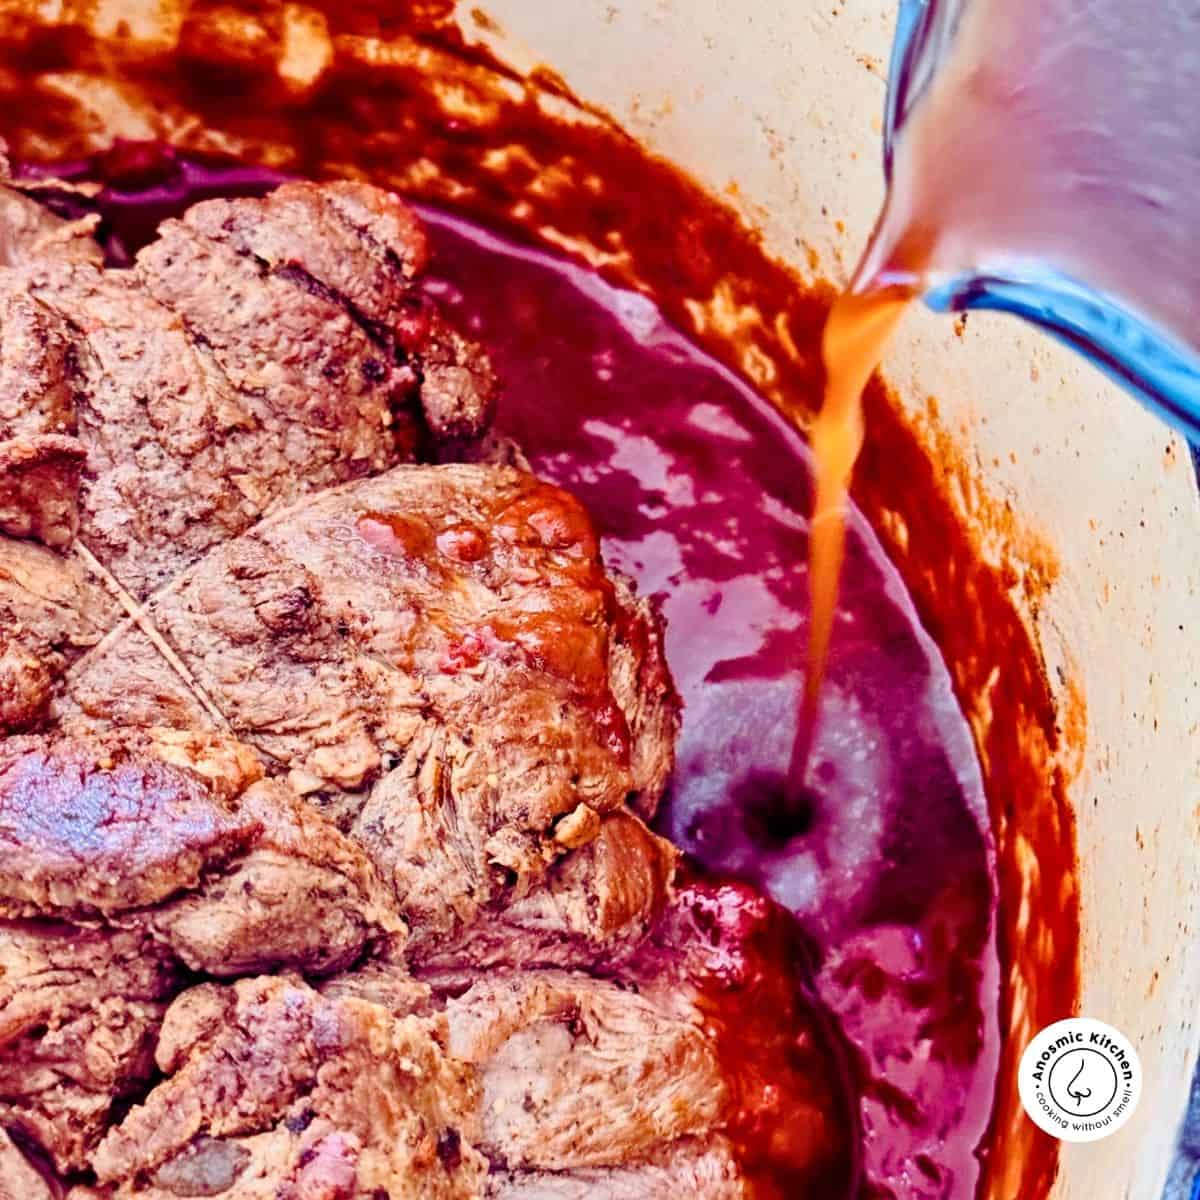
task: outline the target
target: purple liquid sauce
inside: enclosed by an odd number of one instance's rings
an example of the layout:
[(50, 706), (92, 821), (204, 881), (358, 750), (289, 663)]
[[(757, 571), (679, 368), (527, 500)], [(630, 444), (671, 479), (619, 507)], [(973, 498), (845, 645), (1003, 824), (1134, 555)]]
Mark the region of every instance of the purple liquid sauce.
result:
[[(521, 443), (537, 473), (571, 490), (588, 506), (604, 536), (605, 559), (659, 599), (668, 620), (667, 654), (686, 707), (676, 775), (659, 827), (709, 873), (749, 881), (795, 915), (812, 948), (814, 989), (848, 1042), (860, 1102), (864, 1196), (953, 1200), (973, 1194), (981, 1171), (976, 1152), (990, 1115), (999, 1048), (993, 859), (975, 750), (937, 649), (923, 632), (901, 583), (860, 514), (852, 513), (838, 615), (811, 760), (814, 789), (801, 805), (780, 799), (796, 730), (797, 696), (803, 684), (809, 603), (805, 563), (812, 474), (807, 446), (769, 405), (665, 323), (649, 299), (612, 288), (586, 269), (515, 244), (442, 212), (424, 209), (434, 256), (427, 287), (449, 314), (487, 346), (506, 386), (498, 426)], [(172, 160), (156, 150), (142, 180), (110, 187), (97, 200), (112, 261), (126, 263), (162, 219), (207, 196), (262, 192), (275, 180), (261, 171)], [(58, 176), (106, 178), (104, 161), (57, 169)]]

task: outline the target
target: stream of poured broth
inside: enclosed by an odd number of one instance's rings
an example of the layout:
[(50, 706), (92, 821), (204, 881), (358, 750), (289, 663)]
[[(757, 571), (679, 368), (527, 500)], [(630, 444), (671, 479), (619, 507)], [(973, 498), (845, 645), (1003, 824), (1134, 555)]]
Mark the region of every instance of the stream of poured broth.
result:
[(798, 731), (789, 774), (792, 796), (805, 794), (809, 761), (819, 715), (820, 695), (833, 631), (845, 545), (845, 513), (852, 470), (864, 442), (862, 394), (913, 294), (908, 288), (895, 287), (858, 293), (849, 290), (833, 304), (823, 335), (823, 354), (827, 379), (824, 401), (809, 434), (815, 462), (816, 487), (809, 551), (812, 611), (809, 635), (809, 667), (801, 703)]

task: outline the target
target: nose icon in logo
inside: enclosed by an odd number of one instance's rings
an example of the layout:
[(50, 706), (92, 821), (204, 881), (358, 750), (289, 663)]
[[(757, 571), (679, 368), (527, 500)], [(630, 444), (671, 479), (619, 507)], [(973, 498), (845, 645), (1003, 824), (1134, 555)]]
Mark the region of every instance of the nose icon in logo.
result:
[(1091, 1087), (1084, 1089), (1079, 1086), (1079, 1082), (1085, 1071), (1085, 1064), (1081, 1061), (1075, 1074), (1068, 1085), (1068, 1095), (1075, 1100), (1077, 1105), (1081, 1108), (1085, 1100), (1091, 1097), (1092, 1093)]
[(1087, 1046), (1080, 1046), (1066, 1052), (1053, 1062), (1047, 1074), (1047, 1083), (1050, 1096), (1063, 1112), (1082, 1119), (1093, 1117), (1103, 1112), (1115, 1099), (1119, 1090), (1118, 1074), (1113, 1063), (1102, 1052)]

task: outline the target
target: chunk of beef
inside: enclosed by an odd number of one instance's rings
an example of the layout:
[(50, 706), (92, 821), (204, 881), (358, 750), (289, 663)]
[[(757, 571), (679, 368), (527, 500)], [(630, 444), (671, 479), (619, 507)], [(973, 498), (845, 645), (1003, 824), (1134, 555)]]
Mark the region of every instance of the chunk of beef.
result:
[(207, 868), (220, 868), (247, 849), (261, 831), (260, 821), (225, 797), (213, 794), (200, 777), (147, 756), (128, 754), (121, 743), (56, 742), (29, 737), (0, 742), (0, 914), (10, 917), (84, 917), (118, 912), (155, 904), (178, 892), (197, 887)]
[(571, 1172), (498, 1172), (489, 1177), (484, 1195), (489, 1200), (593, 1200), (596, 1196), (609, 1200), (677, 1200), (681, 1197), (696, 1197), (705, 1200), (742, 1200), (751, 1194), (727, 1141), (720, 1137), (701, 1141), (685, 1139), (665, 1147), (651, 1159), (617, 1167), (584, 1169)]
[[(68, 330), (56, 315), (12, 283), (12, 273), (0, 270), (0, 534), (37, 539), (58, 550), (70, 545), (78, 525), (78, 492), (86, 449), (71, 436), (77, 427), (69, 376), (70, 348)], [(87, 235), (95, 221), (65, 222), (19, 193), (0, 186), (0, 264), (99, 262), (100, 249)]]
[(412, 954), (423, 970), (434, 973), (468, 965), (480, 971), (496, 966), (599, 968), (611, 972), (639, 948), (666, 903), (677, 855), (671, 844), (651, 833), (634, 814), (617, 810), (600, 820), (598, 834), (564, 857), (547, 872), (545, 883), (504, 908), (486, 911), (457, 938), (426, 954), (418, 941)]
[(268, 781), (249, 787), (242, 800), (242, 814), (258, 823), (261, 830), (248, 854), (217, 876), (209, 876), (199, 891), (164, 904), (142, 919), (191, 969), (222, 977), (251, 973), (285, 964), (313, 974), (326, 974), (349, 966), (371, 942), (402, 935), (403, 929), (362, 851), (280, 784)]
[[(519, 899), (555, 858), (595, 836), (601, 813), (620, 809), (631, 794), (652, 811), (671, 761), (678, 708), (645, 612), (608, 582), (590, 521), (570, 496), (505, 467), (446, 466), (438, 468), (405, 467), (327, 493), (274, 515), (248, 535), (214, 551), (145, 610), (233, 731), (289, 770), (294, 788), (306, 794), (365, 791), (364, 800), (348, 808), (355, 834), (391, 880), (419, 942), (448, 935), (498, 898)], [(61, 716), (105, 722), (104, 698), (125, 651), (114, 642), (72, 669)], [(153, 701), (163, 690), (135, 682), (124, 691)], [(175, 698), (167, 711), (142, 710), (143, 720), (171, 722)]]
[(205, 238), (225, 245), (240, 256), (252, 257), (272, 271), (290, 267), (307, 275), (359, 316), (360, 322), (377, 324), (384, 331), (399, 324), (411, 307), (413, 283), (428, 263), (428, 246), (423, 228), (410, 208), (394, 194), (351, 181), (335, 181), (316, 187), (306, 183), (285, 183), (260, 200), (212, 200), (190, 207), (182, 222)]
[(158, 738), (93, 742), (16, 738), (0, 744), (0, 914), (11, 917), (93, 918), (97, 915), (146, 928), (191, 969), (225, 976), (287, 964), (311, 972), (329, 972), (354, 960), (372, 939), (399, 935), (403, 929), (362, 852), (277, 782), (259, 779), (260, 765), (241, 748), (226, 741), (161, 733)]
[[(89, 470), (81, 494), (81, 537), (130, 592), (143, 597), (214, 544), (247, 529), (274, 502), (290, 500), (301, 492), (388, 465), (400, 456), (392, 437), (388, 390), (376, 387), (358, 404), (332, 380), (307, 380), (311, 387), (304, 400), (273, 385), (269, 370), (262, 378), (229, 378), (213, 347), (200, 340), (176, 313), (158, 302), (129, 272), (101, 271), (89, 266), (45, 266), (9, 276), (10, 287), (21, 286), (70, 330), (71, 348), (67, 362), (80, 439), (87, 451)], [(281, 322), (291, 319), (290, 339), (321, 347), (325, 313), (271, 313), (247, 284), (245, 304), (258, 302), (259, 312), (240, 314), (262, 339), (285, 340)], [(228, 306), (231, 302), (226, 284), (213, 297)]]
[[(424, 243), (411, 212), (395, 198), (364, 185), (292, 185), (263, 200), (212, 201), (163, 226), (160, 239), (143, 250), (133, 271), (102, 271), (95, 254), (40, 253), (41, 231), (10, 225), (26, 253), (10, 255), (0, 277), (4, 314), (0, 319), (0, 438), (79, 432), (78, 456), (88, 461), (79, 499), (83, 540), (131, 594), (144, 597), (213, 545), (248, 528), (261, 514), (310, 490), (370, 474), (411, 456), (419, 440), (480, 435), (490, 420), (494, 383), (485, 355), (425, 310), (412, 279), (424, 260)], [(431, 381), (453, 372), (462, 403), (444, 418), (420, 415), (425, 352)], [(6, 204), (19, 215), (44, 211), (16, 192), (0, 190), (0, 219)], [(3, 491), (10, 469), (0, 455), (0, 531), (8, 528)], [(60, 545), (74, 530), (59, 523), (51, 529)], [(69, 228), (47, 212), (48, 228)]]
[(105, 1128), (113, 1103), (145, 1080), (152, 1071), (154, 1035), (176, 976), (169, 954), (142, 931), (89, 929), (53, 923), (0, 922), (0, 1125), (16, 1129), (43, 1148), (60, 1171), (81, 1170)]
[(167, 1200), (189, 1195), (229, 1195), (230, 1200), (306, 1200), (311, 1197), (347, 1200), (472, 1197), (479, 1195), (488, 1167), (474, 1147), (478, 1102), (471, 1072), (446, 1055), (444, 1020), (394, 1016), (387, 1008), (350, 995), (322, 996), (293, 977), (242, 979), (230, 987), (206, 985), (183, 994), (169, 1010), (157, 1051), (158, 1066), (167, 1078), (108, 1135), (94, 1159), (99, 1180), (116, 1185), (116, 1197)]
[(452, 1054), (480, 1068), (483, 1090), (481, 1147), (492, 1162), (505, 1168), (556, 1171), (623, 1165), (652, 1155), (660, 1145), (685, 1137), (703, 1137), (721, 1128), (727, 1092), (712, 1044), (699, 1027), (699, 1017), (680, 1000), (673, 1004), (584, 975), (562, 972), (491, 972), (447, 1005)]
[(425, 326), (419, 359), (421, 375), (421, 404), (426, 423), (439, 437), (455, 439), (473, 439), (486, 429), (492, 418), (496, 388), (489, 362), (477, 344), (467, 339), (436, 314), (429, 311), (425, 317)]
[[(181, 224), (210, 247), (220, 247), (224, 255), (252, 261), (259, 270), (333, 306), (338, 320), (348, 319), (368, 344), (386, 352), (375, 371), (394, 361), (410, 364), (420, 383), (420, 399), (425, 425), (436, 439), (478, 437), (490, 423), (497, 388), (487, 356), (432, 310), (413, 284), (428, 259), (425, 238), (411, 211), (393, 195), (355, 183), (341, 182), (316, 188), (306, 184), (285, 184), (260, 201), (210, 201), (192, 207)], [(141, 269), (161, 260), (157, 247), (138, 257)], [(169, 244), (178, 231), (172, 224), (163, 229), (163, 242)], [(234, 329), (234, 340), (245, 341), (245, 330)]]

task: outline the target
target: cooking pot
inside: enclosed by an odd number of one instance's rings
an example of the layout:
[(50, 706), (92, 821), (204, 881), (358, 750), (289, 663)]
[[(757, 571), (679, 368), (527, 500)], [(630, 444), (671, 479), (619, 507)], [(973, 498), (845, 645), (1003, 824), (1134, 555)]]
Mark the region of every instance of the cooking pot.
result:
[[(943, 652), (977, 744), (991, 808), (997, 855), (1004, 1044), (982, 1188), (988, 1198), (1156, 1198), (1160, 1194), (1197, 1053), (1200, 778), (1200, 504), (1186, 447), (1088, 366), (1012, 319), (976, 314), (960, 321), (911, 313), (868, 399), (869, 434), (854, 489)], [(190, 149), (227, 152), (307, 175), (355, 175), (464, 208), (586, 260), (615, 280), (651, 291), (669, 315), (801, 424), (819, 395), (811, 296), (844, 279), (864, 243), (882, 198), (881, 119), (894, 5), (886, 0), (756, 0), (488, 0), (487, 10), (435, 0), (224, 5), (122, 0), (37, 5), (0, 3), (0, 131), (20, 157), (50, 161), (102, 149), (115, 138), (164, 138)], [(1117, 1025), (1140, 1051), (1146, 1085), (1130, 1124), (1103, 1142), (1060, 1147), (1024, 1117), (1016, 1090), (1016, 1061), (1037, 1029), (1076, 1012)]]

